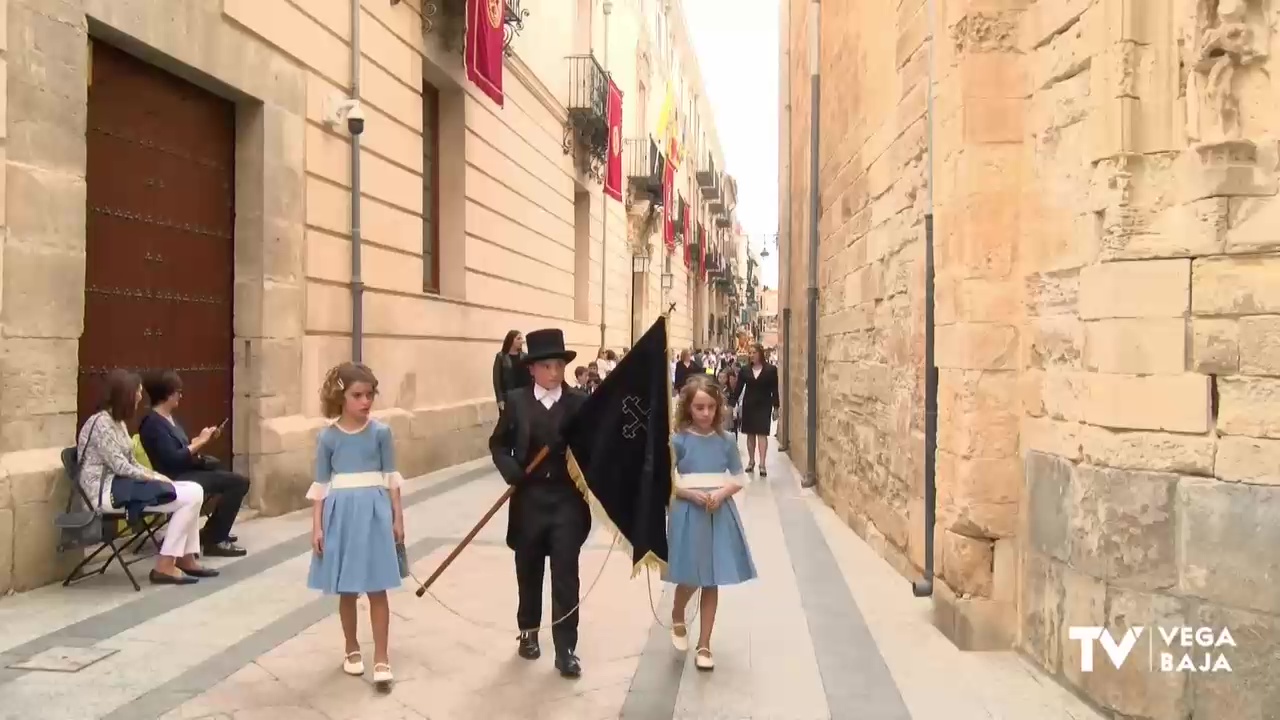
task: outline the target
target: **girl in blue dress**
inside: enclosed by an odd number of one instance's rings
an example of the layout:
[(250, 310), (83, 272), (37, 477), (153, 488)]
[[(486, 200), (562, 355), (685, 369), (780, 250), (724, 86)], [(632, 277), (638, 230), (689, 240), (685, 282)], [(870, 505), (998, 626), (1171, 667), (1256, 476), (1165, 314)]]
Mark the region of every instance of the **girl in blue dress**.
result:
[(396, 545), (404, 541), (404, 524), (400, 488), (403, 481), (395, 466), (393, 440), (389, 427), (369, 416), (379, 383), (371, 370), (363, 365), (347, 362), (329, 370), (320, 393), (324, 416), (335, 419), (318, 437), (315, 464), (315, 481), (306, 495), (313, 503), (313, 553), (307, 586), (339, 597), (340, 618), (345, 640), (344, 673), (361, 676), (365, 669), (357, 636), (357, 598), (360, 593), (368, 596), (374, 641), (374, 683), (379, 689), (388, 690), (393, 679), (388, 656), (389, 608), (387, 590), (400, 587), (401, 577)]
[(700, 589), (700, 629), (694, 663), (699, 670), (712, 670), (715, 666), (710, 644), (718, 601), (718, 587), (746, 582), (757, 575), (733, 497), (747, 482), (736, 442), (724, 431), (729, 417), (724, 390), (708, 375), (691, 376), (680, 392), (676, 415), (676, 432), (672, 440), (677, 472), (676, 493), (669, 514), (669, 561), (665, 580), (676, 584), (672, 620), (671, 639), (677, 651), (688, 651), (688, 632), (684, 621), (685, 609), (694, 592)]

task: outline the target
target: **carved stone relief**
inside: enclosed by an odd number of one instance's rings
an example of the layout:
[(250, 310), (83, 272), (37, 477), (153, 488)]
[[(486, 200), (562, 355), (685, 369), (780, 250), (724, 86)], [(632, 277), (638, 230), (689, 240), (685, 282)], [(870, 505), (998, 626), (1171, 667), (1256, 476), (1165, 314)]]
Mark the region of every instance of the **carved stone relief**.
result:
[(657, 227), (657, 207), (648, 199), (633, 199), (630, 192), (628, 198), (633, 201), (628, 204), (627, 221), (628, 219), (627, 240), (633, 254), (639, 253), (643, 255), (643, 249), (649, 245), (649, 241)]
[(1186, 76), (1187, 134), (1192, 143), (1215, 143), (1242, 139), (1239, 90), (1241, 76), (1246, 73), (1259, 71), (1269, 55), (1270, 32), (1269, 15), (1271, 0), (1193, 0), (1192, 14), (1184, 19), (1182, 43)]

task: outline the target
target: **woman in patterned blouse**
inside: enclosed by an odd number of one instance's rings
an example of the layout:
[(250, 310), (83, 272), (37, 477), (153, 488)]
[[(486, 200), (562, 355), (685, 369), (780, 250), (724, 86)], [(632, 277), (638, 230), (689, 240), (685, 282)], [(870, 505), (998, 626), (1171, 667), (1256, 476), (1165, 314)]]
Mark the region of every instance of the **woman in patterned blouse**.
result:
[(87, 419), (80, 431), (77, 444), (80, 467), (79, 480), (92, 502), (105, 512), (120, 512), (113, 499), (112, 484), (116, 478), (143, 482), (150, 481), (171, 484), (177, 499), (169, 503), (145, 508), (149, 512), (171, 513), (170, 521), (166, 527), (161, 549), (149, 578), (153, 584), (185, 585), (197, 582), (199, 578), (215, 577), (219, 572), (201, 566), (196, 559), (200, 551), (199, 526), (203, 492), (200, 485), (194, 482), (174, 481), (139, 464), (133, 455), (131, 438), (127, 426), (142, 400), (141, 380), (136, 374), (118, 369), (110, 372), (106, 379), (106, 395), (101, 410)]

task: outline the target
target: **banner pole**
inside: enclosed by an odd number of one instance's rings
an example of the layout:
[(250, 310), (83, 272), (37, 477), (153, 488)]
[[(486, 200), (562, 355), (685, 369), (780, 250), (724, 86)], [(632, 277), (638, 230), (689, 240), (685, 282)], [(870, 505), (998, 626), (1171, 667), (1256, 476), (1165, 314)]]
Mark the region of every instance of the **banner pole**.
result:
[[(505, 505), (517, 489), (517, 484), (511, 484), (471, 530), (428, 578), (415, 592), (416, 597), (422, 598), (429, 588), (472, 541), (503, 505)], [(525, 476), (530, 475), (549, 454), (549, 448), (544, 447), (538, 453), (533, 460), (525, 469)]]

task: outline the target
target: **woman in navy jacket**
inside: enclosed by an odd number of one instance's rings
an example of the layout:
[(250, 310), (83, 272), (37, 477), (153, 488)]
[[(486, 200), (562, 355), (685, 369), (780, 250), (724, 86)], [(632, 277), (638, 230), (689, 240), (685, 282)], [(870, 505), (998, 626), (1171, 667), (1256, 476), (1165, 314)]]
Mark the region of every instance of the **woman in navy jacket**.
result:
[(151, 401), (151, 409), (138, 426), (140, 439), (154, 470), (170, 478), (196, 482), (202, 486), (206, 498), (216, 498), (216, 506), (201, 532), (202, 553), (207, 556), (234, 557), (244, 556), (247, 552), (237, 545), (231, 530), (250, 484), (249, 480), (241, 475), (220, 468), (214, 459), (199, 452), (222, 431), (216, 427), (205, 428), (192, 440), (173, 416), (182, 398), (182, 381), (176, 372), (170, 370), (149, 374), (144, 380), (143, 386)]

